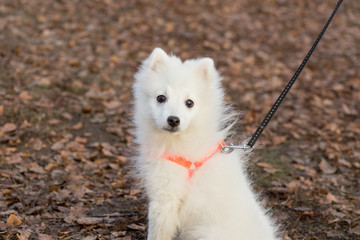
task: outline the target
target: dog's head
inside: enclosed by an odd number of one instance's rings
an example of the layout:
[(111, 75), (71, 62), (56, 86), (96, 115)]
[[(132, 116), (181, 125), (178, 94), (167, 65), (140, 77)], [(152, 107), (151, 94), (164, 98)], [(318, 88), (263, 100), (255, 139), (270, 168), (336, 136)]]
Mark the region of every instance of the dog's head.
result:
[(178, 134), (185, 131), (191, 127), (195, 128), (209, 124), (215, 118), (213, 109), (216, 109), (216, 101), (222, 98), (222, 91), (218, 92), (220, 78), (214, 66), (213, 60), (209, 58), (205, 58), (194, 60), (190, 60), (183, 62), (177, 57), (167, 55), (161, 48), (155, 48), (151, 54), (143, 63), (139, 72), (135, 75), (136, 81), (134, 88), (137, 111), (143, 113), (141, 119), (137, 118), (137, 124), (141, 124), (142, 121), (147, 121), (146, 124), (151, 124), (161, 131), (173, 134)]

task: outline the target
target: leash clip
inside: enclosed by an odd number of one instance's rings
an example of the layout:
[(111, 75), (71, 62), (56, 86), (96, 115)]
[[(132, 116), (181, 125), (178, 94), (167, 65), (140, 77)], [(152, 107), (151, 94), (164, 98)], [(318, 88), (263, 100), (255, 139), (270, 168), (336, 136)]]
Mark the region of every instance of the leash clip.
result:
[(241, 145), (235, 145), (232, 143), (231, 143), (227, 145), (222, 145), (221, 152), (223, 153), (227, 153), (227, 154), (232, 152), (235, 149), (242, 149), (247, 153), (248, 153), (252, 152), (253, 148), (253, 147), (250, 146), (246, 143), (245, 143)]

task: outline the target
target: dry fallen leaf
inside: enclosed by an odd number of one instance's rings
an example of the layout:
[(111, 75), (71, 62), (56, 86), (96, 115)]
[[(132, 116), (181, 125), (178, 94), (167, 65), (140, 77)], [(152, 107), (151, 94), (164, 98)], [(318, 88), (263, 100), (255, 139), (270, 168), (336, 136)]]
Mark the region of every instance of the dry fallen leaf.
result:
[(131, 189), (129, 194), (132, 196), (139, 195), (137, 194), (141, 193), (141, 189)]
[(32, 124), (30, 123), (26, 120), (24, 120), (20, 127), (21, 129), (25, 128), (32, 127)]
[(351, 229), (351, 233), (356, 234), (356, 235), (360, 236), (360, 225), (359, 225), (356, 227)]
[(16, 235), (19, 240), (28, 240), (32, 232), (30, 229), (18, 229), (17, 231), (18, 233)]
[(81, 144), (83, 144), (87, 143), (87, 138), (79, 137), (77, 136), (75, 139), (75, 141)]
[(127, 157), (123, 156), (116, 156), (116, 158), (122, 166), (124, 164), (128, 161)]
[(45, 170), (49, 172), (50, 171), (54, 169), (54, 168), (58, 166), (57, 164), (52, 163), (48, 163), (44, 168)]
[(12, 123), (7, 123), (3, 125), (0, 129), (0, 135), (4, 133), (8, 133), (12, 132), (16, 130), (16, 125)]
[(69, 120), (69, 121), (73, 119), (73, 117), (70, 113), (66, 112), (64, 112), (60, 115), (67, 120)]
[(270, 190), (269, 191), (273, 193), (279, 194), (286, 193), (288, 192), (288, 188), (284, 187), (272, 187), (268, 189)]
[(92, 106), (88, 105), (84, 105), (82, 108), (82, 112), (85, 113), (91, 113), (93, 109)]
[(18, 226), (22, 224), (22, 222), (20, 218), (14, 214), (11, 214), (8, 218), (6, 223), (8, 227), (9, 226)]
[(73, 152), (84, 151), (85, 147), (84, 145), (79, 143), (75, 141), (70, 141), (70, 142), (66, 144), (66, 149), (67, 149)]
[(63, 141), (57, 141), (59, 142), (55, 142), (51, 147), (51, 149), (55, 151), (59, 151), (63, 149), (64, 149), (64, 145)]
[(5, 189), (1, 190), (1, 191), (3, 195), (7, 195), (12, 193), (12, 190), (10, 189)]
[(38, 236), (38, 240), (53, 240), (53, 237), (49, 235), (45, 234), (43, 234), (39, 233)]
[(22, 91), (19, 95), (19, 99), (24, 102), (28, 101), (29, 100), (33, 99), (32, 95), (31, 95), (26, 91)]
[(127, 226), (127, 227), (134, 230), (144, 231), (146, 228), (146, 226), (142, 224), (136, 224), (134, 223)]
[(339, 202), (338, 198), (334, 195), (332, 193), (328, 192), (328, 195), (327, 193), (325, 203), (329, 204), (333, 203), (337, 203)]
[(5, 161), (9, 163), (10, 164), (17, 164), (22, 162), (23, 160), (20, 154), (15, 154), (9, 157), (5, 157)]
[(45, 77), (39, 77), (41, 78), (34, 79), (34, 81), (35, 79), (34, 84), (41, 87), (48, 87), (51, 83), (50, 79)]
[(78, 123), (71, 127), (71, 129), (75, 130), (79, 130), (84, 127), (83, 126), (82, 122), (78, 122)]
[(118, 189), (124, 187), (125, 183), (123, 180), (118, 180), (110, 184), (110, 187), (113, 189)]
[(300, 181), (296, 180), (294, 180), (290, 182), (287, 187), (288, 187), (288, 189), (289, 193), (293, 193), (297, 192), (298, 189), (300, 185)]
[(338, 160), (338, 163), (342, 166), (349, 168), (351, 168), (351, 163), (347, 161), (346, 160), (341, 158), (341, 159)]
[(296, 211), (296, 215), (300, 216), (313, 217), (314, 217), (315, 214), (314, 213), (312, 210), (306, 210), (304, 211)]
[(40, 174), (45, 174), (46, 172), (43, 167), (39, 166), (36, 162), (34, 162), (30, 164), (29, 171), (32, 172)]
[(50, 125), (57, 125), (62, 122), (58, 119), (51, 119), (46, 122)]
[(118, 108), (122, 105), (120, 101), (116, 100), (112, 100), (108, 102), (103, 102), (103, 104), (106, 108), (111, 110), (117, 108)]
[(278, 171), (278, 170), (273, 167), (272, 166), (268, 164), (263, 162), (259, 162), (258, 164), (257, 162), (257, 166), (262, 167), (264, 171), (270, 173), (274, 173)]
[(83, 240), (96, 240), (97, 238), (97, 236), (88, 236), (82, 239)]
[(359, 169), (360, 169), (360, 162), (353, 162), (353, 166)]
[(103, 219), (102, 218), (86, 217), (81, 217), (76, 220), (77, 223), (81, 225), (94, 225), (99, 224), (103, 222)]
[[(77, 220), (78, 219), (82, 218), (86, 218), (85, 216), (87, 211), (88, 211), (85, 207), (77, 206), (73, 207), (72, 206), (69, 214), (65, 217), (64, 221), (67, 223), (71, 223)], [(65, 194), (66, 195), (68, 195), (67, 191)]]
[(42, 139), (36, 138), (32, 143), (32, 149), (37, 150), (35, 151), (40, 151), (42, 149), (46, 147), (46, 143), (45, 145), (41, 140)]
[(287, 136), (276, 136), (272, 138), (273, 142), (273, 144), (276, 145), (274, 146), (279, 145), (283, 143), (287, 140)]
[(125, 236), (127, 237), (122, 237), (118, 239), (120, 240), (132, 240), (131, 236)]
[(337, 168), (331, 165), (324, 159), (322, 159), (319, 165), (319, 167), (324, 174), (332, 174), (336, 172)]

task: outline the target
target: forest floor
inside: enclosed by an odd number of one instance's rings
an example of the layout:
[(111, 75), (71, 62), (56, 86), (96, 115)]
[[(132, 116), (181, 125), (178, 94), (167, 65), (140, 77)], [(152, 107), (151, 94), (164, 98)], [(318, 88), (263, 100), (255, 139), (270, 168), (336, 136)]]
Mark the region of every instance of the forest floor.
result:
[[(297, 68), (330, 14), (337, 1), (305, 0), (293, 1), (251, 0), (170, 1), (62, 0), (1, 0), (0, 5), (0, 239), (90, 239), (145, 239), (147, 226), (146, 219), (147, 206), (143, 191), (137, 187), (131, 163), (134, 153), (131, 114), (133, 76), (142, 60), (157, 46), (184, 59), (200, 57), (212, 57), (223, 77), (223, 84), (227, 94), (226, 100), (231, 102), (236, 110), (242, 113), (242, 124), (237, 130), (244, 136), (250, 136), (256, 128)], [(253, 176), (255, 188), (266, 198), (265, 204), (273, 209), (275, 218), (281, 224), (285, 239), (360, 239), (360, 1), (345, 1), (300, 77), (263, 134), (252, 157), (249, 172)]]

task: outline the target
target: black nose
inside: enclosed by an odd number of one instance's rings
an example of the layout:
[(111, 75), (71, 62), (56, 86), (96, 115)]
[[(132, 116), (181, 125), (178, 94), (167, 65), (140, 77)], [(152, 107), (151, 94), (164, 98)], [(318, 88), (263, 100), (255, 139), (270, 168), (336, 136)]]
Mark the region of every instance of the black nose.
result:
[(175, 127), (179, 125), (180, 123), (180, 119), (178, 117), (174, 116), (169, 116), (167, 120), (168, 124), (173, 127)]

